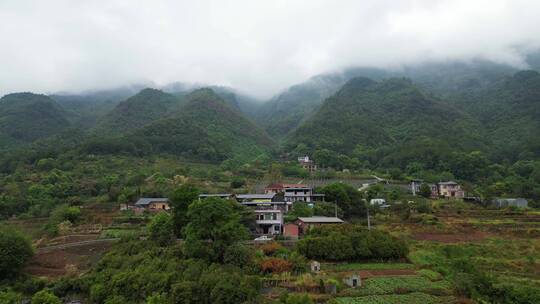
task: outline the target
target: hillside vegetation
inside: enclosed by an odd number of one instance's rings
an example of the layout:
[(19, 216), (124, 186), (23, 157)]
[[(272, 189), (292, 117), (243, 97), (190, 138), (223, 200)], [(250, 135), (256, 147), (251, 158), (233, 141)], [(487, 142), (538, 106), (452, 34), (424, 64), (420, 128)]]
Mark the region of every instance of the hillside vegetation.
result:
[(482, 142), (477, 132), (478, 128), (474, 120), (466, 114), (448, 105), (427, 96), (414, 86), (410, 80), (394, 78), (378, 82), (361, 77), (350, 80), (341, 90), (326, 100), (318, 112), (297, 129), (286, 141), (286, 148), (301, 153), (305, 150), (310, 151), (319, 151), (319, 157), (324, 157), (325, 151), (355, 159), (365, 159), (369, 154), (374, 165), (381, 164), (392, 166), (405, 166), (408, 161), (436, 161), (427, 157), (445, 157), (440, 152), (445, 149), (464, 150), (482, 147)]
[(48, 137), (52, 135), (57, 134), (69, 126), (65, 111), (53, 100), (47, 96), (30, 93), (16, 93), (6, 95), (0, 99), (0, 148), (13, 144), (29, 143), (35, 140)]
[(137, 94), (120, 103), (100, 121), (96, 129), (96, 133), (109, 135), (112, 134), (120, 134), (144, 127), (147, 124), (157, 120), (165, 118), (171, 114), (171, 112), (178, 108), (181, 103), (181, 99), (173, 95), (165, 93), (159, 90), (146, 88)]

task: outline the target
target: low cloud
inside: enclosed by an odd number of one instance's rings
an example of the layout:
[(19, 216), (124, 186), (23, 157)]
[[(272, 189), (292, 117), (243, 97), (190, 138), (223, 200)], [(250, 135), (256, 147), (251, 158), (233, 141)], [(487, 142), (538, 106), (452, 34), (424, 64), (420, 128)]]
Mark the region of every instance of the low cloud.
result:
[(428, 60), (464, 60), (480, 58), (525, 68), (523, 53), (540, 47), (540, 1), (515, 0), (511, 1), (412, 0), (408, 1), (375, 0), (329, 1), (306, 0), (286, 1), (147, 1), (105, 0), (87, 1), (57, 0), (41, 1), (3, 0), (0, 4), (0, 94), (16, 91), (50, 92), (57, 91), (75, 91), (113, 87), (127, 84), (152, 82), (162, 84), (177, 81), (216, 84), (230, 86), (262, 98), (266, 98), (289, 86), (316, 74), (353, 66), (393, 67)]

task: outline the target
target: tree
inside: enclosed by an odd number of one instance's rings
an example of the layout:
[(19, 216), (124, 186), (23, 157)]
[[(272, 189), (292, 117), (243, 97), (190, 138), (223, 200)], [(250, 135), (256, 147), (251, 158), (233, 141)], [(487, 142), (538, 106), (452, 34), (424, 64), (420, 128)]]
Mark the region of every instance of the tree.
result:
[(191, 184), (185, 184), (174, 190), (170, 197), (172, 207), (172, 211), (174, 231), (175, 235), (180, 237), (182, 234), (182, 229), (186, 226), (188, 222), (188, 218), (187, 214), (189, 205), (193, 202), (198, 199), (199, 191), (197, 187)]
[(168, 213), (164, 212), (160, 212), (154, 216), (151, 221), (148, 228), (150, 234), (150, 238), (155, 242), (161, 246), (166, 246), (171, 244), (174, 240), (174, 233), (172, 217)]
[(194, 257), (205, 258), (209, 260), (222, 262), (227, 248), (241, 240), (247, 239), (249, 234), (246, 227), (241, 224), (241, 216), (235, 206), (238, 203), (231, 201), (218, 198), (208, 198), (203, 200), (193, 202), (189, 207), (187, 215), (188, 215), (189, 224), (185, 227), (185, 244), (184, 249), (187, 256)]
[(26, 263), (33, 255), (33, 250), (30, 241), (23, 235), (19, 232), (4, 226), (0, 226), (0, 280), (10, 278), (16, 276), (22, 269)]
[(358, 190), (351, 186), (347, 184), (343, 183), (334, 183), (326, 186), (321, 189), (321, 192), (325, 194), (325, 200), (330, 202), (334, 202), (344, 211), (344, 216), (348, 218), (355, 217), (361, 217), (365, 216), (366, 208), (361, 194)]
[(428, 198), (431, 196), (431, 188), (428, 184), (424, 183), (423, 182), (419, 188), (419, 192), (418, 194), (423, 197)]
[(317, 216), (329, 216), (331, 217), (336, 216), (336, 212), (337, 213), (337, 217), (343, 217), (344, 213), (342, 209), (334, 203), (326, 202), (317, 202), (314, 207), (313, 210), (313, 214)]
[(293, 221), (297, 219), (299, 217), (309, 217), (313, 216), (313, 208), (310, 207), (307, 203), (301, 202), (295, 202), (293, 205), (292, 209), (286, 216), (287, 221)]
[(34, 304), (62, 304), (62, 301), (56, 296), (47, 290), (46, 289), (38, 292), (32, 297), (31, 303)]

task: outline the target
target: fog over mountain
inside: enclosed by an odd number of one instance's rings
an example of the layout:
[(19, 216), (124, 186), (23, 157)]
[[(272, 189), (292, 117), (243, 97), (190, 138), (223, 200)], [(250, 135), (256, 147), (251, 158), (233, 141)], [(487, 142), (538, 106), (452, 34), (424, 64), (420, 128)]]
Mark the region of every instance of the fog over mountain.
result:
[(137, 83), (153, 83), (163, 85), (177, 81), (229, 86), (261, 98), (268, 98), (293, 84), (302, 82), (314, 75), (335, 71), (352, 66), (391, 67), (428, 61), (485, 59), (525, 69), (524, 54), (540, 47), (540, 2), (532, 0), (505, 1), (411, 0), (319, 1), (315, 0), (287, 1), (181, 1), (137, 2), (121, 0), (83, 1), (55, 0), (43, 1), (5, 0), (0, 2), (0, 95), (18, 91), (30, 91), (48, 93), (62, 91), (72, 92), (110, 88)]

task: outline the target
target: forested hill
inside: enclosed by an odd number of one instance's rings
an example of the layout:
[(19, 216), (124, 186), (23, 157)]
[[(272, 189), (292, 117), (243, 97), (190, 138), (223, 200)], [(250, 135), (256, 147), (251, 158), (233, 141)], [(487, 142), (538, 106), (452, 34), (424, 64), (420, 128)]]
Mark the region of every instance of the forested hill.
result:
[(199, 89), (186, 96), (186, 104), (175, 114), (167, 118), (155, 121), (127, 136), (128, 139), (145, 142), (154, 153), (168, 153), (209, 161), (221, 161), (234, 158), (252, 159), (264, 154), (270, 150), (272, 142), (265, 132), (255, 125), (238, 110), (231, 107), (211, 89)]
[(443, 151), (479, 149), (485, 144), (477, 132), (478, 126), (470, 116), (446, 104), (428, 97), (407, 79), (395, 78), (378, 82), (364, 77), (350, 79), (335, 95), (326, 100), (316, 114), (304, 123), (286, 139), (285, 150), (300, 153), (313, 153), (316, 158), (331, 165), (331, 161), (326, 158), (341, 158), (345, 164), (349, 161), (368, 160), (379, 165), (384, 163), (390, 166), (404, 167), (408, 163), (416, 160), (431, 163), (438, 162), (438, 158), (445, 157)]
[(382, 70), (370, 68), (353, 68), (341, 73), (333, 73), (320, 75), (312, 77), (308, 81), (292, 86), (261, 106), (259, 108), (255, 115), (257, 119), (263, 126), (269, 135), (277, 139), (282, 139), (299, 125), (305, 119), (315, 112), (321, 104), (323, 100), (333, 94), (338, 90), (351, 78), (357, 76), (363, 76), (378, 79), (388, 74)]
[(512, 76), (507, 77), (484, 88), (476, 90), (464, 91), (455, 95), (448, 101), (461, 108), (480, 122), (491, 145), (491, 154), (496, 161), (508, 160), (513, 162), (519, 159), (540, 158), (540, 74), (535, 71), (521, 71)]
[(57, 134), (69, 126), (69, 122), (63, 109), (53, 100), (47, 96), (30, 93), (15, 93), (6, 95), (0, 99), (0, 148), (4, 148), (16, 144), (27, 143)]
[(173, 112), (179, 108), (181, 104), (181, 97), (176, 96), (154, 89), (146, 88), (135, 95), (118, 104), (115, 108), (101, 119), (96, 127), (95, 131), (99, 134), (111, 135), (116, 134), (120, 134), (140, 128), (151, 122), (168, 117)]

